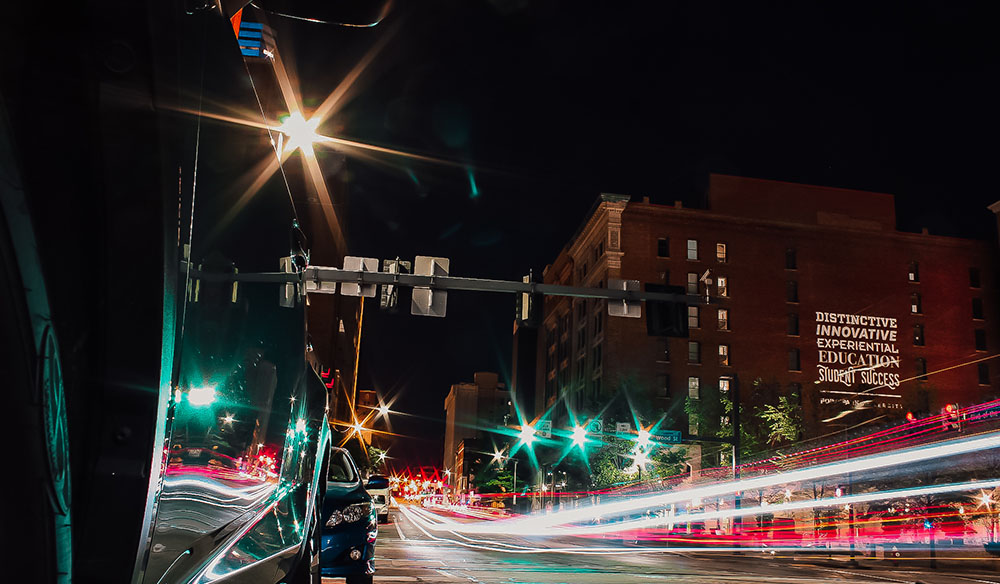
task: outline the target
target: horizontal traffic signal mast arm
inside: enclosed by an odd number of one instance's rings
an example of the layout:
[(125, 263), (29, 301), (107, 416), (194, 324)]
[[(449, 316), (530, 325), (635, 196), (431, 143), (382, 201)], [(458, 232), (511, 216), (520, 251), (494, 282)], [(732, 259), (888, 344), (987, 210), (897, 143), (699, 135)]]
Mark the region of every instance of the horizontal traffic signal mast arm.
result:
[[(396, 274), (380, 272), (352, 271), (331, 267), (307, 266), (302, 274), (302, 280), (307, 283), (340, 282), (424, 287), (439, 290), (453, 290), (510, 293), (523, 293), (588, 298), (600, 298), (617, 300), (682, 302), (689, 304), (705, 304), (705, 298), (697, 295), (581, 287), (517, 281), (511, 281), (449, 276), (429, 276), (410, 274)], [(331, 291), (308, 289), (310, 293), (331, 293)], [(244, 280), (241, 274), (238, 279)]]

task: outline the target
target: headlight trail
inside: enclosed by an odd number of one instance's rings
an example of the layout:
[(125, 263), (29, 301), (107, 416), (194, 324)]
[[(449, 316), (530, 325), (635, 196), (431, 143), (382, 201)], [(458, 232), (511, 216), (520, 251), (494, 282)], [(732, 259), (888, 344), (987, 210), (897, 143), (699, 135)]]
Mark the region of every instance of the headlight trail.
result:
[(954, 440), (927, 446), (918, 447), (799, 470), (683, 490), (639, 497), (633, 499), (558, 512), (548, 515), (497, 521), (484, 524), (464, 524), (455, 526), (454, 530), (468, 533), (544, 533), (547, 528), (565, 524), (591, 520), (598, 517), (615, 516), (636, 511), (699, 499), (706, 500), (743, 491), (768, 488), (782, 484), (813, 480), (919, 462), (1000, 447), (1000, 432), (993, 432), (978, 438)]
[(797, 511), (821, 507), (834, 507), (843, 505), (965, 491), (972, 491), (1000, 486), (1000, 478), (989, 480), (926, 486), (825, 498), (804, 500), (785, 503), (693, 513), (686, 513), (669, 517), (655, 517), (590, 526), (558, 527), (531, 533), (519, 533), (523, 535), (561, 535), (565, 536), (610, 533), (643, 528), (666, 523), (683, 523), (713, 519), (723, 519), (786, 511)]

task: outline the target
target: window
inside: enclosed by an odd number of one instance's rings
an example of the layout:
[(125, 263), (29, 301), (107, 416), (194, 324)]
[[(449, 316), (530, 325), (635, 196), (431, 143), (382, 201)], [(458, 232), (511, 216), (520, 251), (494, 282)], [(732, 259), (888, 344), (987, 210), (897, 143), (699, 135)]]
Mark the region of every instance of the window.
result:
[(591, 393), (592, 399), (597, 400), (600, 398), (601, 390), (601, 376), (594, 377), (591, 382)]
[(587, 338), (586, 327), (581, 327), (578, 331), (577, 346), (577, 350), (581, 352), (585, 351)]
[(717, 261), (720, 263), (727, 263), (727, 247), (725, 243), (716, 243), (716, 251)]
[(699, 364), (701, 361), (700, 354), (701, 356), (700, 346), (700, 342), (696, 341), (688, 341), (688, 362), (694, 364)]
[(658, 362), (670, 362), (670, 348), (669, 339), (662, 339), (661, 341), (660, 354), (659, 352)]
[(924, 324), (915, 324), (913, 328), (913, 345), (918, 346), (925, 346)]
[(603, 352), (601, 344), (597, 344), (593, 349), (592, 354), (592, 370), (599, 370), (601, 366), (602, 362), (602, 358)]
[(585, 322), (587, 311), (586, 300), (582, 300), (577, 303), (577, 318), (581, 323)]
[(581, 358), (577, 360), (577, 367), (576, 380), (579, 382), (585, 379), (586, 369), (586, 364), (585, 359)]
[(916, 283), (920, 281), (919, 274), (919, 263), (916, 261), (911, 261), (910, 263), (908, 275), (908, 281)]
[(720, 344), (718, 348), (719, 364), (721, 366), (730, 366), (729, 352), (729, 348), (730, 348), (728, 344)]
[(600, 258), (604, 255), (604, 243), (603, 241), (599, 243), (594, 247), (593, 259), (596, 264)]
[(728, 278), (724, 276), (720, 276), (717, 279), (718, 297), (728, 297)]
[(981, 283), (980, 270), (977, 268), (969, 268), (969, 277), (970, 287), (975, 288), (981, 288)]
[(700, 399), (700, 378), (695, 376), (689, 376), (688, 379), (688, 397), (692, 399)]
[(588, 271), (588, 264), (585, 262), (580, 265), (578, 276), (578, 280), (583, 281)]
[(915, 358), (915, 372), (919, 380), (926, 381), (927, 379), (926, 375), (927, 371), (927, 363), (925, 358)]
[(698, 260), (698, 240), (689, 239), (687, 242), (687, 259), (693, 261)]
[(670, 253), (669, 247), (670, 242), (669, 238), (659, 238), (657, 242), (657, 256), (663, 258), (670, 258)]
[(699, 431), (699, 427), (696, 420), (689, 420), (689, 435), (697, 436)]
[(718, 330), (729, 330), (728, 309), (722, 308), (717, 310), (718, 314)]
[(698, 294), (699, 274), (690, 271), (687, 275), (687, 294)]
[(687, 306), (688, 316), (688, 324), (689, 328), (699, 328), (699, 307), (695, 306)]
[(799, 300), (797, 282), (795, 281), (788, 281), (786, 287), (787, 302), (797, 303)]
[(911, 296), (911, 313), (916, 314), (922, 314), (921, 297), (919, 293), (912, 293)]
[(658, 397), (669, 397), (670, 393), (670, 378), (669, 374), (662, 374), (658, 376)]
[(978, 383), (981, 385), (990, 385), (990, 380), (989, 365), (986, 363), (978, 363)]
[(799, 336), (799, 318), (797, 313), (788, 313), (787, 330), (787, 334), (790, 336)]
[(719, 382), (719, 387), (720, 393), (724, 394), (728, 394), (730, 390), (731, 378), (729, 377), (720, 377)]
[(983, 312), (983, 302), (981, 298), (972, 298), (972, 318), (980, 320), (984, 319)]
[(664, 270), (658, 274), (660, 281), (665, 285), (670, 285), (670, 270)]
[(792, 248), (787, 248), (785, 254), (785, 268), (789, 270), (793, 270), (797, 269), (797, 257), (796, 250)]
[(800, 352), (798, 348), (794, 348), (789, 350), (788, 361), (788, 367), (789, 371), (801, 371), (800, 356)]
[(594, 333), (595, 337), (599, 336), (603, 330), (603, 325), (604, 315), (603, 311), (602, 311), (595, 314), (594, 319)]
[(976, 350), (981, 351), (987, 351), (986, 335), (986, 331), (982, 329), (978, 329), (974, 331), (975, 345)]

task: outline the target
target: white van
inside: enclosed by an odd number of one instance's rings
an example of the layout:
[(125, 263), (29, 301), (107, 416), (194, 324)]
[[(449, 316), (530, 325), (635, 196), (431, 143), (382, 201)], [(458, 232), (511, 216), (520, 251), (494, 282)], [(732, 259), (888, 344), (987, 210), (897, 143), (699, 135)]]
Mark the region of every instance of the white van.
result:
[[(388, 522), (389, 510), (390, 490), (388, 485), (383, 489), (368, 489), (367, 491), (372, 498), (372, 503), (375, 509), (378, 519), (378, 523), (383, 524)], [(388, 484), (388, 479), (379, 475), (373, 475), (370, 478), (378, 477), (385, 478)]]

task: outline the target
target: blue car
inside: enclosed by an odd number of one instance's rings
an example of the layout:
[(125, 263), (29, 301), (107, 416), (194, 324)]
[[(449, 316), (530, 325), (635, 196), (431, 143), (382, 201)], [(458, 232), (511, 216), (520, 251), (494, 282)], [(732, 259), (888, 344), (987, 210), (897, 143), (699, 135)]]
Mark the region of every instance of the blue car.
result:
[(386, 477), (372, 477), (367, 484), (363, 483), (359, 473), (349, 453), (342, 448), (331, 448), (326, 492), (322, 512), (323, 526), (321, 538), (320, 569), (323, 577), (346, 577), (347, 584), (371, 584), (374, 571), (374, 552), (378, 529), (376, 509), (366, 489), (381, 489), (389, 487)]

